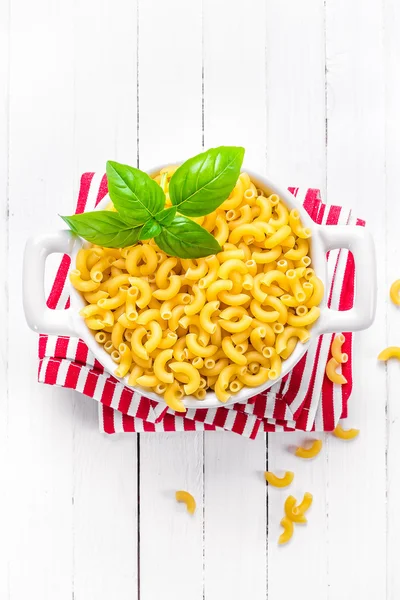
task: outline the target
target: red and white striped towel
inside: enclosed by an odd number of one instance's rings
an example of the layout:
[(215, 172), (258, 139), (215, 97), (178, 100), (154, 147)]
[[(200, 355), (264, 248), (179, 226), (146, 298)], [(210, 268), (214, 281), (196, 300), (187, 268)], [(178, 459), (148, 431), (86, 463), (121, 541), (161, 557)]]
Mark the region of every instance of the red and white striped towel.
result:
[[(253, 439), (260, 432), (304, 430), (330, 431), (335, 427), (339, 419), (347, 416), (347, 404), (352, 388), (352, 333), (345, 333), (344, 351), (349, 355), (349, 361), (341, 367), (348, 384), (341, 386), (332, 384), (325, 375), (325, 367), (330, 355), (333, 334), (322, 335), (312, 344), (306, 354), (287, 376), (267, 391), (251, 399), (248, 403), (212, 409), (201, 408), (188, 410), (185, 415), (173, 413), (165, 404), (152, 401), (122, 384), (103, 368), (88, 349), (84, 342), (75, 338), (41, 335), (39, 341), (39, 382), (74, 389), (99, 401), (100, 429), (106, 433), (164, 431), (228, 430)], [(328, 258), (329, 303), (332, 308), (343, 310), (351, 308), (354, 296), (354, 264), (352, 256), (346, 249), (330, 251)], [(352, 216), (351, 212), (338, 206), (329, 206), (322, 203), (318, 189), (302, 190), (298, 188), (288, 188), (301, 202), (316, 223), (330, 225), (366, 225), (363, 221)], [(105, 176), (86, 172), (82, 177), (76, 210), (77, 214), (92, 209), (107, 195), (107, 181)], [(60, 309), (69, 307), (67, 275), (70, 262), (69, 257), (65, 255), (60, 262), (52, 285), (47, 304), (52, 309)]]

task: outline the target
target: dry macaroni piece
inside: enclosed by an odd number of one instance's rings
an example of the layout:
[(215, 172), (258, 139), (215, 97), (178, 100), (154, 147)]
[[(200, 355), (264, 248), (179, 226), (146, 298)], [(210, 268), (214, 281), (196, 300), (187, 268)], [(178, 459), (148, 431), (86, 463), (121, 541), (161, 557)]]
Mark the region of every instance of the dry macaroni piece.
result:
[(346, 353), (342, 353), (341, 349), (344, 342), (345, 342), (345, 338), (343, 334), (337, 334), (332, 342), (331, 347), (331, 352), (332, 356), (337, 362), (342, 364), (348, 361), (348, 356)]
[(190, 514), (194, 514), (194, 513), (196, 509), (196, 502), (194, 498), (189, 492), (181, 490), (182, 491), (176, 491), (176, 495), (175, 493), (177, 503), (178, 502), (181, 502), (186, 504), (187, 510)]
[(295, 450), (295, 455), (302, 458), (309, 459), (316, 457), (318, 455), (322, 448), (322, 441), (317, 439), (315, 440), (314, 440), (309, 448), (299, 447)]
[(303, 497), (303, 499), (301, 503), (292, 509), (295, 514), (303, 514), (308, 511), (312, 503), (313, 499), (312, 493), (306, 492)]
[(336, 369), (339, 367), (339, 363), (333, 356), (328, 362), (326, 366), (326, 374), (329, 380), (335, 384), (342, 385), (347, 383), (347, 379), (340, 373), (338, 373)]
[(286, 516), (281, 519), (280, 525), (284, 528), (284, 530), (282, 534), (281, 534), (279, 538), (278, 543), (280, 545), (287, 543), (292, 537), (294, 528), (293, 523), (293, 521)]
[(333, 429), (332, 433), (334, 436), (344, 440), (350, 440), (356, 438), (359, 434), (360, 430), (358, 429), (353, 428), (346, 430), (339, 424), (338, 424), (334, 430)]
[[(81, 314), (94, 336), (116, 364), (115, 374), (133, 386), (140, 386), (163, 396), (167, 404), (176, 411), (185, 412), (183, 397), (189, 395), (201, 402), (212, 389), (222, 403), (245, 386), (256, 387), (279, 378), (285, 360), (294, 352), (298, 343), (306, 343), (310, 336), (309, 329), (318, 318), (324, 293), (323, 286), (310, 267), (309, 244), (310, 230), (302, 225), (298, 210), (288, 210), (276, 194), (268, 195), (257, 188), (246, 173), (242, 172), (232, 193), (215, 212), (195, 220), (216, 237), (223, 249), (215, 256), (190, 260), (167, 256), (151, 239), (131, 247), (112, 249), (95, 246), (85, 247), (78, 252), (75, 269), (69, 274), (72, 285), (81, 292), (87, 303)], [(168, 196), (169, 182), (176, 167), (167, 167), (153, 177)], [(114, 210), (111, 203), (106, 209)]]
[(385, 361), (389, 360), (391, 358), (396, 358), (400, 360), (400, 347), (392, 346), (383, 350), (378, 356), (378, 360)]
[(294, 478), (294, 473), (289, 471), (288, 470), (282, 478), (276, 476), (274, 473), (266, 471), (265, 474), (265, 478), (268, 483), (274, 487), (283, 488), (289, 486), (292, 482)]
[(281, 526), (284, 527), (284, 531), (281, 535), (278, 543), (281, 544), (286, 543), (293, 536), (294, 523), (299, 524), (306, 524), (307, 520), (304, 515), (308, 510), (312, 504), (313, 498), (312, 494), (306, 492), (301, 503), (297, 505), (297, 501), (295, 497), (291, 496), (288, 496), (284, 504), (285, 516), (281, 522)]
[(307, 519), (305, 518), (304, 513), (307, 508), (302, 511), (296, 506), (297, 502), (296, 498), (292, 496), (288, 496), (285, 502), (284, 508), (285, 514), (292, 522), (304, 524), (307, 523)]
[(395, 305), (400, 305), (400, 279), (394, 282), (391, 286), (390, 291), (390, 297), (392, 301)]

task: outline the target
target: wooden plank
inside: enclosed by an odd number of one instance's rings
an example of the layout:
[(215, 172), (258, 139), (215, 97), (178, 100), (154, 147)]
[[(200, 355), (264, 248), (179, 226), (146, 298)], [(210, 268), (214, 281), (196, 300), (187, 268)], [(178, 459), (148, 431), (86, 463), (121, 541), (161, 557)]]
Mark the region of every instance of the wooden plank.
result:
[[(400, 208), (397, 201), (398, 179), (398, 168), (400, 157), (400, 122), (398, 112), (400, 97), (400, 81), (398, 67), (400, 56), (400, 43), (398, 32), (400, 21), (400, 5), (394, 0), (384, 3), (385, 55), (385, 81), (386, 103), (385, 153), (386, 191), (385, 205), (386, 217), (386, 253), (384, 243), (378, 249), (378, 263), (383, 260), (386, 267), (386, 285), (382, 291), (383, 301), (378, 307), (379, 312), (386, 310), (386, 338), (383, 345), (400, 345), (400, 321), (399, 308), (389, 300), (388, 295), (391, 284), (400, 277), (399, 261), (400, 255), (396, 222), (400, 215)], [(387, 383), (386, 425), (387, 439), (386, 455), (387, 459), (386, 501), (387, 551), (387, 600), (394, 600), (398, 597), (400, 588), (400, 575), (398, 567), (398, 540), (396, 533), (400, 525), (398, 510), (400, 498), (399, 472), (398, 468), (400, 457), (400, 440), (398, 394), (400, 379), (397, 361), (389, 361), (386, 366), (381, 364), (379, 371), (386, 371)]]
[(228, 12), (224, 0), (205, 0), (203, 20), (204, 52), (204, 109), (205, 147), (224, 145), (243, 145), (246, 150), (244, 164), (255, 170), (265, 171), (266, 141), (266, 74), (265, 51), (266, 38), (265, 31), (265, 3), (260, 0), (252, 0), (248, 2), (237, 0), (230, 2)]
[(278, 3), (271, 0), (266, 1), (267, 43), (266, 49), (267, 75), (267, 166), (270, 177), (286, 186), (318, 187), (325, 194), (325, 52), (324, 17), (324, 0), (306, 0), (300, 3), (289, 0), (284, 0)]
[(15, 0), (12, 5), (10, 52), (10, 110), (9, 199), (10, 212), (8, 268), (8, 285), (10, 336), (8, 350), (9, 364), (8, 445), (7, 459), (9, 474), (5, 489), (9, 496), (7, 555), (8, 582), (7, 597), (19, 599), (26, 597), (34, 590), (39, 590), (42, 599), (70, 600), (72, 587), (72, 394), (36, 384), (37, 376), (37, 335), (27, 331), (22, 309), (21, 294), (21, 267), (24, 242), (28, 236), (54, 228), (58, 222), (57, 209), (62, 211), (62, 199), (72, 195), (72, 152), (73, 96), (72, 57), (69, 44), (72, 34), (72, 13), (69, 5), (59, 5), (56, 11), (47, 0), (39, 0), (33, 4)]
[(385, 213), (385, 105), (384, 50), (383, 4), (381, 0), (357, 1), (350, 3), (340, 0), (327, 3), (326, 23), (327, 31), (328, 148), (327, 161), (328, 200), (351, 206), (357, 216), (365, 218), (374, 235), (378, 253), (378, 309), (375, 322), (372, 328), (355, 336), (354, 353), (354, 391), (350, 404), (349, 425), (361, 427), (361, 434), (354, 443), (349, 444), (330, 438), (327, 468), (329, 480), (329, 580), (331, 597), (346, 598), (359, 597), (386, 598), (386, 413), (387, 395), (385, 369), (377, 366), (376, 355), (386, 344), (386, 318), (385, 309), (388, 291), (385, 267), (388, 234), (393, 213)]
[[(325, 123), (324, 4), (322, 0), (308, 0), (300, 4), (286, 0), (278, 3), (267, 1), (267, 43), (268, 137), (268, 172), (271, 178), (282, 182), (285, 187), (289, 186), (318, 187), (325, 196)], [(327, 548), (325, 448), (315, 461), (306, 461), (293, 456), (293, 449), (307, 440), (318, 436), (298, 432), (291, 434), (269, 434), (268, 439), (268, 469), (279, 474), (288, 469), (295, 473), (294, 482), (288, 490), (268, 489), (268, 531), (269, 535), (268, 554), (268, 590), (270, 599), (277, 598), (281, 595), (303, 599), (310, 598), (327, 599)], [(309, 514), (307, 526), (295, 527), (293, 540), (286, 546), (279, 547), (277, 541), (282, 530), (279, 524), (284, 513), (283, 506), (286, 498), (290, 493), (300, 501), (307, 490), (314, 495), (314, 504)], [(305, 556), (308, 565), (312, 565), (312, 575), (305, 562)]]
[(83, 171), (98, 170), (105, 171), (105, 162), (110, 159), (131, 164), (136, 164), (137, 145), (137, 0), (105, 0), (100, 8), (96, 0), (90, 0), (76, 7), (75, 50), (75, 127), (74, 145), (75, 173), (78, 178)]
[[(7, 265), (8, 245), (8, 163), (9, 141), (8, 131), (9, 101), (9, 33), (10, 25), (8, 4), (2, 3), (0, 7), (0, 139), (0, 261), (3, 266)], [(0, 454), (4, 457), (8, 456), (7, 434), (8, 430), (8, 338), (9, 334), (8, 317), (8, 301), (7, 286), (5, 278), (7, 272), (5, 269), (0, 290), (0, 312), (4, 317), (3, 333), (0, 337), (0, 404), (1, 408), (0, 429)], [(9, 474), (7, 461), (1, 461), (0, 466), (0, 477), (5, 484), (4, 488), (7, 492), (0, 495), (0, 529), (4, 532), (0, 544), (0, 556), (6, 556), (7, 548), (7, 540), (11, 533), (9, 522), (9, 513), (10, 499), (8, 489), (8, 478)], [(8, 573), (6, 561), (2, 560), (0, 564), (0, 596), (5, 598), (8, 590)]]
[(226, 589), (231, 597), (241, 598), (245, 590), (249, 590), (249, 597), (265, 598), (267, 593), (266, 534), (267, 530), (266, 513), (266, 490), (263, 475), (265, 468), (265, 438), (262, 434), (255, 442), (231, 433), (209, 432), (205, 435), (205, 592), (207, 598), (217, 598), (222, 589)]
[[(116, 439), (98, 433), (97, 403), (76, 394), (74, 424), (74, 475), (73, 479), (74, 517), (74, 588), (75, 598), (103, 600), (113, 597), (123, 600), (138, 598), (137, 541), (137, 436), (126, 435)], [(137, 3), (126, 0), (106, 0), (101, 7), (93, 0), (75, 6), (75, 72), (74, 184), (75, 190), (82, 172), (92, 170), (104, 173), (106, 160), (112, 159), (131, 164), (136, 164), (137, 144), (137, 110), (136, 27)]]
[(73, 587), (76, 598), (100, 599), (105, 600), (115, 595), (119, 598), (129, 600), (138, 598), (137, 544), (137, 469), (136, 436), (127, 435), (115, 438), (111, 436), (101, 435), (98, 430), (97, 417), (97, 403), (80, 396), (75, 401), (74, 424), (74, 454), (73, 521), (74, 551), (73, 558), (74, 570)]
[[(203, 434), (193, 433), (141, 434), (140, 440), (140, 600), (159, 598), (179, 600), (199, 600), (203, 598)], [(172, 0), (168, 2), (141, 2), (139, 8), (139, 157), (141, 169), (190, 158), (201, 150), (202, 104), (202, 89), (201, 2), (186, 2), (182, 0)], [(198, 506), (195, 516), (191, 517), (174, 499), (175, 490), (185, 488), (195, 496)]]
[(139, 138), (140, 166), (144, 169), (176, 161), (181, 161), (201, 151), (202, 103), (202, 62), (201, 3), (197, 1), (189, 4), (183, 0), (174, 0), (167, 3), (154, 1), (142, 2), (139, 7)]
[[(262, 434), (256, 441), (250, 441), (234, 434), (209, 432), (205, 437), (205, 596), (210, 600), (220, 598), (222, 589), (225, 597), (266, 598), (267, 587), (266, 540), (266, 489), (262, 474), (265, 468), (265, 438)], [(265, 17), (265, 3), (261, 0), (236, 0), (229, 3), (229, 11), (224, 1), (204, 0), (204, 133), (205, 147), (231, 144), (244, 146), (246, 150), (245, 163), (255, 170), (265, 172), (266, 140)]]
[[(203, 436), (199, 433), (162, 433), (140, 434), (140, 594), (145, 600), (155, 598), (154, 589), (168, 599), (176, 598), (183, 600), (188, 597), (200, 600), (203, 596)], [(176, 490), (188, 490), (194, 497), (197, 504), (196, 512), (193, 516), (187, 513), (184, 505), (176, 503), (175, 494)]]

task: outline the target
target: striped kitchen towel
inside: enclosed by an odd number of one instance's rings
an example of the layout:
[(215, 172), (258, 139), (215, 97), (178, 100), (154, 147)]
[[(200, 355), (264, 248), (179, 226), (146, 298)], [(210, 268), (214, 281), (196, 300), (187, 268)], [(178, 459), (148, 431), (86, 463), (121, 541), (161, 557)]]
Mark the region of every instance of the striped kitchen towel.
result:
[[(106, 433), (164, 431), (229, 430), (253, 439), (261, 432), (302, 430), (307, 431), (331, 431), (340, 419), (347, 415), (347, 404), (352, 388), (352, 333), (346, 333), (343, 351), (349, 355), (349, 361), (342, 366), (342, 371), (347, 380), (347, 384), (340, 386), (332, 384), (325, 375), (325, 367), (329, 357), (333, 334), (324, 334), (314, 341), (305, 355), (288, 375), (265, 392), (251, 399), (248, 403), (210, 409), (199, 408), (189, 409), (184, 415), (175, 413), (163, 403), (158, 403), (147, 398), (125, 386), (103, 369), (82, 340), (70, 337), (41, 335), (39, 341), (39, 382), (74, 389), (98, 401), (100, 429)], [(354, 296), (354, 263), (351, 253), (343, 249), (328, 252), (329, 306), (343, 311), (352, 307)], [(330, 225), (366, 225), (363, 221), (353, 217), (350, 211), (337, 206), (329, 206), (321, 202), (319, 190), (311, 189), (288, 188), (301, 202), (316, 223)], [(76, 210), (77, 214), (92, 209), (107, 195), (107, 177), (86, 172), (82, 177)], [(67, 275), (70, 263), (69, 257), (65, 254), (60, 261), (53, 280), (47, 304), (51, 309), (63, 309), (69, 306)]]

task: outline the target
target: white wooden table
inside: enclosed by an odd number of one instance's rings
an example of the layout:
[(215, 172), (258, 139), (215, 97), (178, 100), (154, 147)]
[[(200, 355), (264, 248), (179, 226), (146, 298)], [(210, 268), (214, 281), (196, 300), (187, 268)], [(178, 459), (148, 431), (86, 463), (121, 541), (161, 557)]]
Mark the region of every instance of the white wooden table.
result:
[[(103, 0), (0, 0), (0, 262), (2, 269), (0, 292), (1, 335), (0, 341), (0, 600), (188, 600), (295, 599), (302, 600), (399, 599), (398, 539), (400, 524), (400, 421), (398, 364), (377, 365), (376, 354), (389, 343), (400, 344), (400, 313), (388, 301), (388, 285), (400, 275), (398, 238), (400, 142), (400, 2), (396, 0)], [(349, 445), (327, 435), (319, 460), (306, 464), (290, 454), (287, 447), (306, 439), (302, 434), (273, 434), (252, 443), (232, 434), (211, 433), (127, 435), (116, 440), (98, 433), (96, 403), (73, 392), (37, 385), (36, 336), (26, 328), (21, 306), (21, 264), (24, 241), (29, 235), (62, 226), (57, 214), (71, 213), (82, 171), (103, 169), (108, 158), (144, 167), (190, 156), (209, 146), (239, 143), (247, 148), (246, 163), (284, 184), (319, 187), (326, 201), (350, 206), (373, 227), (377, 247), (379, 294), (375, 326), (355, 337), (355, 380), (349, 423), (362, 429), (359, 439)], [(262, 476), (266, 467), (295, 470), (294, 496), (310, 490), (315, 498), (307, 527), (297, 527), (291, 545), (277, 547), (285, 491), (268, 490)], [(197, 497), (199, 508), (193, 519), (174, 501), (174, 490), (186, 487)]]

